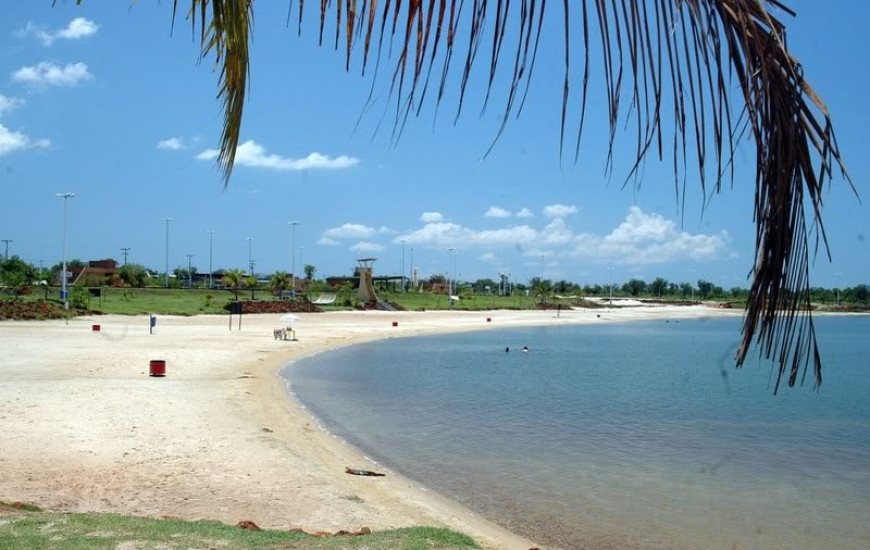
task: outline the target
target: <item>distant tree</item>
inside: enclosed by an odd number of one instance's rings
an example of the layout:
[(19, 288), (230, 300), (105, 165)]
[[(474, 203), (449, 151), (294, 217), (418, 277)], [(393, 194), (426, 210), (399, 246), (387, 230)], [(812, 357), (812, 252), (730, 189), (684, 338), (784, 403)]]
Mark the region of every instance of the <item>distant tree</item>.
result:
[(627, 293), (634, 297), (642, 295), (646, 289), (646, 283), (640, 279), (636, 279), (632, 278), (622, 286), (623, 292)]
[(710, 282), (703, 280), (699, 280), (697, 283), (700, 296), (705, 299), (709, 297), (712, 293), (714, 285)]
[(313, 280), (315, 272), (316, 272), (316, 268), (314, 265), (310, 264), (306, 264), (304, 267), (305, 278), (310, 281)]
[(123, 283), (131, 287), (140, 288), (144, 287), (146, 284), (148, 276), (146, 269), (142, 265), (136, 264), (128, 264), (121, 267), (118, 271), (118, 273)]
[(491, 292), (499, 286), (495, 281), (489, 278), (483, 278), (475, 281), (473, 284), (474, 291), (478, 293), (484, 293), (488, 291)]
[(434, 274), (429, 277), (428, 282), (432, 284), (445, 283), (446, 283), (446, 278), (444, 275), (440, 274)]
[(24, 261), (16, 255), (6, 260), (0, 261), (0, 280), (6, 286), (11, 287), (17, 291), (33, 284), (37, 279), (38, 273), (36, 268), (31, 264)]
[(282, 292), (289, 288), (292, 284), (290, 276), (288, 273), (281, 271), (277, 271), (271, 275), (269, 281), (269, 287), (272, 294), (276, 296), (281, 296)]
[(656, 279), (649, 284), (649, 291), (655, 296), (661, 297), (665, 293), (668, 286), (668, 282), (664, 279), (658, 276)]
[(234, 293), (234, 299), (238, 302), (238, 293), (242, 285), (245, 278), (244, 272), (240, 269), (231, 269), (225, 273), (221, 279), (221, 284), (231, 289)]
[(732, 287), (729, 292), (732, 298), (739, 299), (744, 299), (748, 294), (748, 290), (740, 287)]
[(243, 283), (245, 287), (251, 290), (251, 299), (253, 300), (255, 297), (255, 292), (259, 285), (259, 282), (256, 276), (250, 275), (244, 278)]
[(856, 301), (866, 302), (870, 297), (870, 287), (865, 284), (860, 284), (855, 287), (853, 293)]
[(686, 298), (692, 293), (693, 289), (692, 284), (684, 282), (679, 285), (680, 290), (680, 294), (682, 298)]

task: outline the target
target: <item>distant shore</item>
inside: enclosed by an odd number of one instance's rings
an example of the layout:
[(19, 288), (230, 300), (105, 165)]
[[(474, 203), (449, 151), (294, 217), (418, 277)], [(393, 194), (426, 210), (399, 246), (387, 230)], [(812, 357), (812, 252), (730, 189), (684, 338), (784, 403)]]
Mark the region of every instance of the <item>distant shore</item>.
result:
[[(279, 315), (245, 315), (241, 331), (228, 329), (228, 316), (159, 317), (154, 336), (148, 333), (147, 317), (105, 316), (58, 321), (0, 323), (0, 347), (6, 352), (0, 372), (0, 416), (5, 428), (0, 437), (0, 499), (30, 501), (48, 509), (107, 512), (215, 520), (234, 523), (247, 518), (265, 527), (331, 531), (369, 527), (375, 530), (413, 525), (446, 526), (469, 534), (488, 549), (525, 550), (535, 545), (457, 504), (390, 472), (380, 479), (346, 475), (344, 467), (375, 469), (357, 450), (317, 428), (308, 413), (290, 397), (276, 372), (289, 362), (328, 349), (384, 338), (538, 325), (591, 324), (653, 320), (740, 316), (742, 311), (701, 307), (662, 306), (635, 308), (547, 311), (342, 312), (299, 315), (303, 320), (296, 326), (298, 343), (272, 339)], [(160, 379), (147, 377), (149, 359), (166, 359), (168, 377)]]

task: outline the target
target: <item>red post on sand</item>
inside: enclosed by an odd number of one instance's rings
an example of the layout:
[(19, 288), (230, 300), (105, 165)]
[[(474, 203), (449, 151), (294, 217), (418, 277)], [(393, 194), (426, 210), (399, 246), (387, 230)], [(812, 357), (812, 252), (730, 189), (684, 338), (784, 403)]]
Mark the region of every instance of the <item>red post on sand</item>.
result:
[(100, 332), (101, 328), (102, 327), (98, 324), (93, 324), (92, 327), (92, 331), (95, 332)]
[(398, 327), (398, 321), (393, 321), (392, 324), (393, 327)]
[(165, 376), (166, 368), (166, 360), (151, 360), (149, 364), (149, 375), (153, 377), (161, 377)]
[(491, 317), (487, 317), (486, 320), (487, 323), (491, 322)]

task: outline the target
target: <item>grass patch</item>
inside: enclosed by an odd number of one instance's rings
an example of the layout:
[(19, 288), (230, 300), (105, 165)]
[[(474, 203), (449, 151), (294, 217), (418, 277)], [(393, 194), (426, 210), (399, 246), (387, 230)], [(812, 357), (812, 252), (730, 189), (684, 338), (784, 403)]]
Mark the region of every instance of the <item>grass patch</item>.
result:
[(201, 549), (277, 550), (283, 549), (326, 550), (444, 550), (478, 548), (474, 540), (467, 536), (445, 529), (425, 527), (414, 527), (356, 536), (317, 537), (303, 533), (270, 530), (254, 531), (210, 521), (191, 522), (173, 519), (156, 519), (108, 514), (64, 514), (41, 512), (27, 512), (15, 508), (12, 515), (0, 515), (0, 548), (14, 548), (18, 550), (178, 550)]

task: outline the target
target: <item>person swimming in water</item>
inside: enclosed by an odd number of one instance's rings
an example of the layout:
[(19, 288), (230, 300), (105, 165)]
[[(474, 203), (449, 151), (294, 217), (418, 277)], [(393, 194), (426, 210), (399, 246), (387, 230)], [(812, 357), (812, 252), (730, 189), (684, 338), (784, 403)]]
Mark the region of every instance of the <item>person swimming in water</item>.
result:
[(505, 350), (506, 353), (509, 353), (510, 352), (510, 348), (508, 347), (506, 347)]
[(530, 349), (526, 346), (523, 346), (522, 351), (524, 352), (528, 352), (529, 350)]

